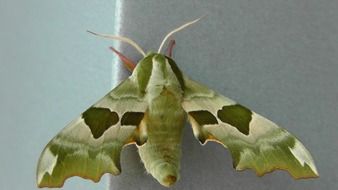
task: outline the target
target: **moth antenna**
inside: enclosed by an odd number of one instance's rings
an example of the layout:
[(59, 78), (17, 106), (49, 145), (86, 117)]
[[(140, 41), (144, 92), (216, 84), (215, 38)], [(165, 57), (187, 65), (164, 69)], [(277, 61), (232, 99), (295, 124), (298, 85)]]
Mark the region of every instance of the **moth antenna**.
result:
[(173, 49), (176, 43), (175, 40), (170, 40), (169, 43), (167, 51), (167, 55), (170, 57), (172, 57), (173, 51)]
[(120, 36), (111, 35), (107, 34), (101, 34), (97, 33), (87, 30), (87, 32), (97, 36), (105, 38), (114, 40), (118, 40), (126, 43), (132, 46), (140, 53), (145, 57), (146, 54), (145, 53), (142, 49), (137, 43), (130, 39), (126, 37)]
[(127, 69), (131, 72), (133, 72), (133, 71), (136, 66), (136, 64), (130, 59), (125, 56), (120, 52), (114, 48), (113, 47), (109, 47), (113, 52), (117, 54), (120, 59), (124, 64)]
[(170, 36), (179, 31), (197, 22), (202, 18), (205, 16), (199, 18), (184, 24), (181, 26), (173, 30), (167, 34), (161, 43), (159, 49), (158, 48), (158, 53), (160, 53), (165, 43)]

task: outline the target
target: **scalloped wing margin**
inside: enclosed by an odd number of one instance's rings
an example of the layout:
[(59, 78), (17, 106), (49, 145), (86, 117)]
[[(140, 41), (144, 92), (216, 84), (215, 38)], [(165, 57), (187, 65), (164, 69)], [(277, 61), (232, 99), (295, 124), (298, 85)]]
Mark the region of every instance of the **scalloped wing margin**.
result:
[(279, 127), (274, 123), (258, 114), (228, 98), (218, 94), (211, 90), (193, 81), (185, 78), (186, 87), (186, 91), (184, 100), (182, 106), (188, 114), (188, 119), (192, 126), (195, 137), (203, 144), (209, 141), (214, 141), (219, 143), (230, 150), (233, 160), (233, 165), (236, 170), (253, 169), (260, 176), (277, 169), (286, 170), (296, 179), (305, 178), (318, 177), (318, 173), (313, 160), (309, 152), (297, 138), (285, 130)]
[(90, 108), (84, 112), (81, 116), (73, 121), (68, 125), (55, 137), (47, 144), (40, 157), (37, 170), (37, 182), (39, 187), (62, 187), (66, 179), (73, 176), (79, 176), (86, 179), (90, 179), (95, 182), (98, 182), (104, 173), (109, 173), (113, 175), (117, 175), (121, 172), (120, 161), (120, 153), (124, 145), (136, 143), (141, 146), (146, 141), (147, 137), (144, 124), (142, 120), (147, 106), (135, 83), (129, 78), (123, 82)]

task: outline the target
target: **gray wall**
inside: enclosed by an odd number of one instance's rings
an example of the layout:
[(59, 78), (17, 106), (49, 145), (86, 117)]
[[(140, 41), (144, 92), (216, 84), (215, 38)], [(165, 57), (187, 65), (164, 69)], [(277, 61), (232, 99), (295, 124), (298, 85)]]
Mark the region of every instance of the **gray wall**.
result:
[[(1, 106), (0, 111), (1, 130), (0, 139), (1, 154), (0, 159), (0, 190), (27, 190), (36, 189), (35, 173), (38, 158), (42, 150), (51, 138), (57, 134), (65, 125), (107, 92), (111, 88), (112, 72), (112, 60), (113, 54), (107, 49), (112, 43), (95, 37), (86, 33), (87, 29), (103, 32), (114, 33), (114, 16), (115, 0), (98, 1), (82, 0), (71, 1), (65, 0), (52, 1), (38, 0), (23, 1), (15, 0), (0, 0), (0, 84), (1, 88), (0, 97)], [(105, 189), (107, 185), (107, 179), (103, 179), (99, 184), (77, 178), (73, 178), (66, 182), (64, 189), (81, 190)]]
[[(232, 189), (240, 190), (301, 189), (338, 189), (338, 173), (336, 167), (338, 167), (338, 132), (337, 128), (338, 106), (338, 1), (299, 0), (295, 1), (281, 0), (234, 0), (230, 1), (216, 0), (205, 1), (201, 0), (158, 0), (125, 0), (122, 4), (122, 10), (120, 34), (131, 37), (147, 50), (156, 50), (165, 34), (181, 24), (206, 14), (208, 15), (197, 24), (175, 35), (177, 42), (174, 58), (183, 71), (192, 78), (249, 107), (276, 122), (300, 138), (313, 155), (321, 178), (295, 181), (284, 171), (276, 171), (259, 178), (251, 171), (236, 172), (232, 167), (232, 161), (228, 151), (218, 144), (210, 143), (203, 147), (194, 139), (190, 127), (187, 126), (184, 137), (181, 179), (172, 189)], [(111, 189), (164, 189), (150, 176), (145, 174), (144, 170), (134, 147), (127, 147), (122, 155), (122, 175), (111, 179)], [(128, 46), (123, 46), (123, 52), (136, 59), (141, 57), (136, 51)]]

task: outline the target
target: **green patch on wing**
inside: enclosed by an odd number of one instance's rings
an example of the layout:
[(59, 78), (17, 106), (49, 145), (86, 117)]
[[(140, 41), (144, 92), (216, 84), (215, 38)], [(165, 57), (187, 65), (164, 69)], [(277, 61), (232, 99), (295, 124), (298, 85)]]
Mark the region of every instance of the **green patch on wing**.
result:
[(252, 118), (252, 112), (248, 109), (238, 104), (235, 105), (225, 106), (220, 110), (218, 110), (217, 115), (218, 118), (222, 121), (229, 124), (234, 127), (236, 128), (242, 133), (246, 135), (250, 134), (249, 133), (249, 124)]
[(189, 112), (189, 115), (201, 126), (211, 124), (218, 124), (218, 122), (214, 115), (210, 113), (211, 112), (204, 110), (200, 110), (202, 111), (193, 111)]
[(144, 116), (144, 113), (140, 112), (126, 112), (122, 117), (121, 121), (121, 125), (128, 125), (139, 126), (140, 123)]
[(114, 101), (121, 99), (126, 99), (131, 98), (136, 99), (140, 101), (143, 95), (139, 90), (140, 89), (136, 86), (135, 82), (128, 78), (117, 86), (114, 90), (115, 91), (110, 92), (106, 97), (108, 98), (112, 98), (113, 102)]
[(82, 114), (82, 116), (85, 122), (89, 127), (93, 135), (96, 139), (102, 136), (104, 132), (117, 123), (119, 120), (118, 114), (116, 112), (112, 112), (107, 108), (99, 108), (91, 107)]

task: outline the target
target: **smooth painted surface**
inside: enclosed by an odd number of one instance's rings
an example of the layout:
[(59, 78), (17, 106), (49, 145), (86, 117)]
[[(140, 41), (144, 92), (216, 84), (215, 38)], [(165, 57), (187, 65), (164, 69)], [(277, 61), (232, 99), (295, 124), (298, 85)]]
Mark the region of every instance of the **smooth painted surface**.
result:
[[(115, 0), (94, 1), (84, 0), (68, 1), (64, 0), (54, 1), (32, 0), (28, 1), (8, 0), (0, 0), (0, 84), (1, 88), (0, 95), (0, 118), (1, 124), (0, 145), (1, 149), (0, 190), (30, 190), (37, 189), (35, 176), (38, 159), (42, 150), (49, 140), (67, 124), (111, 89), (113, 53), (107, 48), (114, 43), (93, 36), (87, 33), (88, 29), (99, 32), (114, 33), (114, 14)], [(67, 181), (63, 189), (82, 190), (105, 189), (107, 185), (107, 179), (104, 179), (98, 184), (75, 177)]]
[[(125, 0), (119, 5), (121, 14), (119, 25), (119, 34), (127, 36), (139, 43), (146, 50), (157, 50), (163, 37), (172, 29), (186, 22), (207, 14), (199, 23), (175, 35), (176, 43), (174, 58), (182, 70), (194, 79), (258, 112), (285, 128), (298, 137), (310, 151), (319, 170), (320, 178), (296, 181), (284, 171), (277, 171), (258, 178), (251, 170), (237, 172), (232, 167), (232, 160), (228, 151), (218, 144), (210, 143), (203, 147), (194, 138), (188, 125), (185, 130), (181, 175), (181, 179), (172, 189), (236, 189), (240, 190), (273, 189), (338, 189), (337, 181), (338, 149), (337, 109), (338, 105), (338, 21), (338, 1), (316, 1), (312, 0), (288, 1), (266, 0), (239, 0), (233, 1), (213, 0), (209, 1), (195, 0), (180, 1), (176, 0), (169, 1), (163, 0), (159, 1), (149, 0), (140, 1), (134, 0)], [(159, 184), (151, 176), (146, 174), (143, 165), (140, 161), (135, 148), (130, 146), (124, 150), (121, 157), (122, 167), (122, 175), (111, 178), (111, 189), (166, 189)], [(122, 52), (135, 60), (141, 56), (130, 46), (122, 45)]]

